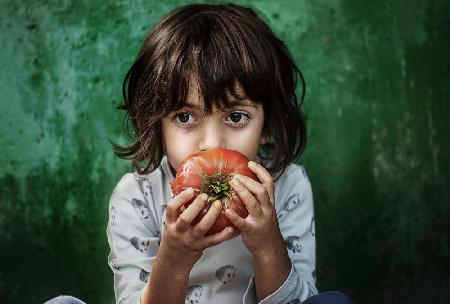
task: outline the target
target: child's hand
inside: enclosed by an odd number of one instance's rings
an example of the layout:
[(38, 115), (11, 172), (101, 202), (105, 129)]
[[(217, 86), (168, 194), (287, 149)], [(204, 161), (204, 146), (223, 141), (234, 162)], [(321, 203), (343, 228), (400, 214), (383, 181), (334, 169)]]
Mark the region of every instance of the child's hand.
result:
[(283, 246), (284, 242), (281, 234), (276, 216), (274, 193), (274, 184), (273, 179), (268, 171), (261, 165), (249, 162), (249, 167), (258, 177), (261, 183), (245, 176), (236, 174), (231, 183), (232, 186), (245, 205), (249, 213), (245, 219), (239, 216), (234, 210), (228, 209), (226, 214), (230, 220), (241, 232), (244, 244), (254, 257), (261, 256), (266, 256), (274, 254), (279, 246)]
[(193, 267), (195, 263), (201, 256), (204, 249), (214, 246), (237, 235), (235, 229), (225, 228), (221, 232), (208, 236), (204, 236), (213, 224), (220, 213), (222, 206), (220, 201), (215, 201), (200, 222), (193, 226), (191, 224), (194, 219), (205, 206), (208, 196), (204, 193), (198, 196), (178, 218), (178, 210), (182, 205), (192, 199), (194, 192), (187, 189), (171, 199), (167, 204), (165, 225), (160, 247), (161, 252), (165, 255), (174, 266), (176, 265)]

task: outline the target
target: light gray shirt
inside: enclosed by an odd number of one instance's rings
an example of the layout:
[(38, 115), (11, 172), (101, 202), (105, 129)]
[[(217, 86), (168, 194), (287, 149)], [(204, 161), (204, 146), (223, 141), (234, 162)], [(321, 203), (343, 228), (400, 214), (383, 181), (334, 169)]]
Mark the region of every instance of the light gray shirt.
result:
[[(128, 173), (123, 176), (112, 193), (109, 204), (109, 219), (107, 227), (107, 236), (111, 251), (108, 257), (108, 262), (113, 272), (116, 303), (125, 304), (137, 304), (151, 272), (153, 262), (158, 252), (159, 244), (162, 235), (167, 203), (173, 196), (169, 183), (174, 177), (165, 155), (160, 165), (156, 170), (146, 175), (140, 175), (136, 173)], [(291, 163), (275, 183), (275, 204), (278, 221), (292, 264), (289, 276), (279, 289), (259, 302), (264, 304), (299, 303), (317, 293), (315, 285), (315, 227), (313, 201), (311, 186), (305, 171), (304, 167)], [(191, 271), (185, 303), (211, 303), (241, 303), (245, 304), (256, 303), (253, 265), (251, 255), (244, 245), (240, 235), (213, 247), (206, 249)]]

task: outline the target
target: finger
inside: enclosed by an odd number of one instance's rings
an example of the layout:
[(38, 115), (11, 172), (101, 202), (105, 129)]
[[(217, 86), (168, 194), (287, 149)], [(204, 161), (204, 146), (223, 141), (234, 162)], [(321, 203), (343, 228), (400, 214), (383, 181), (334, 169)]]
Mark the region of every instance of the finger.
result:
[(177, 221), (178, 214), (178, 210), (181, 206), (182, 205), (187, 202), (193, 197), (194, 193), (194, 189), (192, 188), (188, 188), (181, 192), (177, 195), (172, 198), (167, 204), (166, 215), (166, 221), (173, 222)]
[(203, 193), (201, 195), (197, 196), (197, 197), (179, 217), (176, 222), (176, 227), (178, 231), (185, 231), (190, 228), (191, 224), (193, 220), (205, 206), (206, 205), (206, 201), (208, 197), (207, 194)]
[(234, 177), (238, 179), (257, 199), (259, 201), (261, 208), (266, 207), (271, 207), (271, 204), (269, 195), (266, 188), (263, 185), (257, 181), (244, 175), (236, 174), (234, 174)]
[(259, 203), (249, 190), (240, 182), (235, 178), (233, 178), (230, 182), (233, 189), (238, 195), (239, 196), (246, 207), (250, 215), (256, 216), (260, 216), (262, 215), (262, 211)]
[(222, 209), (222, 204), (220, 200), (215, 200), (212, 204), (210, 208), (206, 214), (199, 223), (194, 226), (193, 231), (196, 236), (203, 236), (207, 233), (214, 223), (219, 215)]
[(246, 221), (236, 213), (233, 209), (229, 208), (230, 209), (227, 209), (225, 213), (226, 215), (234, 226), (241, 231), (244, 232), (246, 231), (247, 225)]
[(266, 189), (269, 195), (271, 204), (273, 205), (275, 204), (274, 193), (274, 182), (272, 177), (270, 173), (261, 165), (252, 161), (248, 161), (248, 168), (257, 175), (258, 178)]
[(206, 237), (202, 239), (202, 245), (205, 249), (219, 244), (225, 241), (233, 238), (240, 234), (240, 232), (236, 229), (232, 227), (226, 227), (221, 231), (215, 234)]

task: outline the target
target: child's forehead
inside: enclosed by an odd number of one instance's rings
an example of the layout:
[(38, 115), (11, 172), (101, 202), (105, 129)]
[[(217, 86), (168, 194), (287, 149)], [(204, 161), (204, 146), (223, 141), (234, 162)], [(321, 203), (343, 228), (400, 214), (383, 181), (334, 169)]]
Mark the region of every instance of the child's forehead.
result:
[[(258, 108), (258, 104), (247, 98), (240, 100), (232, 98), (230, 98), (228, 104), (216, 102), (212, 103), (211, 104), (213, 108), (222, 109), (232, 108), (238, 106), (252, 108)], [(187, 101), (183, 102), (182, 106), (185, 108), (190, 108), (194, 109), (201, 110), (205, 109), (207, 106), (203, 100), (203, 99), (199, 98), (197, 99), (188, 99)]]

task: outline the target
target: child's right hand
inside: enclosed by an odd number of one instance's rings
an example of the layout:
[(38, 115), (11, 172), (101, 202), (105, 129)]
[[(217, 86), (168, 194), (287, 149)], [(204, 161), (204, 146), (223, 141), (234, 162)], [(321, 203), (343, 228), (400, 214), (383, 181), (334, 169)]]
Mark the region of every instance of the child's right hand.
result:
[(194, 192), (187, 189), (170, 200), (167, 205), (166, 214), (166, 218), (158, 256), (162, 254), (173, 266), (188, 267), (192, 268), (195, 263), (202, 255), (205, 249), (219, 244), (238, 235), (240, 232), (230, 226), (213, 235), (205, 236), (207, 232), (214, 223), (220, 213), (222, 206), (219, 200), (214, 201), (207, 213), (194, 227), (190, 224), (205, 206), (207, 201), (207, 195), (204, 193), (198, 196), (178, 218), (178, 212), (179, 208), (193, 197)]

